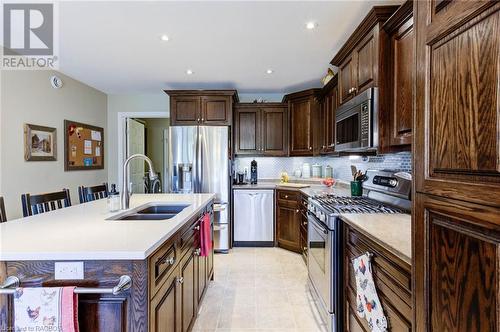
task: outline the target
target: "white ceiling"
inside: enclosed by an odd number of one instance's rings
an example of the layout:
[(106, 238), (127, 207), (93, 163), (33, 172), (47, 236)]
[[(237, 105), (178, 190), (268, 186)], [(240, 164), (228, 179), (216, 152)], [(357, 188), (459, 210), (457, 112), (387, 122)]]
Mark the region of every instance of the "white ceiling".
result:
[[(114, 94), (159, 92), (163, 89), (193, 88), (198, 89), (212, 88), (237, 89), (241, 92), (289, 92), (302, 88), (318, 85), (332, 58), (373, 5), (401, 3), (401, 1), (374, 1), (285, 2), (114, 2), (60, 2), (59, 12), (60, 66), (61, 71), (104, 92)], [(313, 30), (307, 30), (304, 25), (309, 21), (315, 21), (319, 25)], [(163, 43), (159, 37), (166, 33), (171, 40)], [(273, 68), (274, 74), (266, 74), (267, 68)], [(193, 75), (185, 75), (188, 68), (194, 71)]]

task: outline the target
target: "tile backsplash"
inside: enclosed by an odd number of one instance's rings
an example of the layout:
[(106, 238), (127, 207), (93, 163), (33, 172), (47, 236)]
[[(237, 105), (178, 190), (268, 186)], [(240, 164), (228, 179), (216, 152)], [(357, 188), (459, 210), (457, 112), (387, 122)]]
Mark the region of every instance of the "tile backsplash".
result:
[(316, 164), (323, 166), (323, 173), (325, 166), (330, 165), (334, 171), (334, 178), (349, 181), (352, 179), (350, 166), (354, 165), (359, 169), (364, 171), (368, 169), (386, 169), (411, 172), (411, 152), (402, 152), (398, 153), (364, 157), (358, 156), (330, 157), (282, 157), (278, 158), (274, 157), (236, 157), (235, 162), (236, 171), (244, 171), (245, 166), (250, 170), (250, 162), (255, 159), (258, 165), (258, 178), (263, 179), (277, 179), (282, 171), (286, 170), (291, 177), (296, 169), (302, 170), (302, 165), (307, 162), (311, 165)]

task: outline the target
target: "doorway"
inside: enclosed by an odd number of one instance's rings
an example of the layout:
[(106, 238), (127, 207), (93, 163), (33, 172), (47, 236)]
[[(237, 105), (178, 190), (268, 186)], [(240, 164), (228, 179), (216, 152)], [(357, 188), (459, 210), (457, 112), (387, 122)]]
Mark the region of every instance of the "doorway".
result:
[(169, 118), (144, 118), (130, 117), (125, 119), (125, 159), (135, 154), (143, 154), (147, 156), (151, 159), (154, 169), (158, 176), (157, 180), (151, 182), (147, 175), (148, 169), (144, 161), (140, 160), (134, 160), (130, 163), (129, 172), (129, 190), (133, 193), (155, 193), (168, 192), (168, 172), (168, 140)]

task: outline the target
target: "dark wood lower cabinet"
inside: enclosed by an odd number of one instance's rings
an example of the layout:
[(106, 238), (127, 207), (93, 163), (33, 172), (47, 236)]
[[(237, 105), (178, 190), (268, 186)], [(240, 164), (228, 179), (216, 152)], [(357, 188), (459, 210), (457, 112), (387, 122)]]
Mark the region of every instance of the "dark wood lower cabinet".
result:
[[(210, 280), (213, 280), (213, 251), (206, 257), (200, 257), (199, 222), (205, 213), (213, 214), (213, 208), (211, 203), (145, 260), (135, 261), (84, 261), (85, 280), (65, 281), (54, 281), (54, 261), (24, 261), (0, 262), (0, 283), (8, 276), (20, 276), (22, 287), (57, 287), (71, 285), (82, 287), (115, 287), (121, 275), (129, 275), (132, 279), (132, 288), (116, 296), (111, 294), (95, 295), (79, 294), (79, 328), (83, 332), (186, 332), (191, 330), (195, 321), (200, 303)], [(0, 300), (0, 332), (13, 330), (14, 317), (12, 296), (1, 295)]]
[(295, 191), (278, 190), (276, 191), (277, 203), (277, 232), (276, 237), (278, 246), (292, 251), (300, 253), (302, 252), (300, 224), (301, 222), (301, 214), (298, 201), (300, 197), (299, 193)]
[(185, 332), (189, 330), (194, 322), (198, 300), (197, 285), (198, 270), (195, 267), (195, 259), (196, 261), (194, 250), (185, 256), (180, 263), (180, 275), (179, 282), (181, 290), (180, 291), (181, 299), (180, 303), (181, 309), (181, 331)]
[(173, 274), (168, 277), (166, 281), (162, 286), (158, 294), (151, 300), (150, 311), (150, 331), (163, 332), (176, 332), (180, 331), (180, 321), (178, 318), (180, 315), (180, 307), (181, 309), (178, 282), (178, 278), (177, 274)]
[(345, 253), (344, 257), (345, 309), (344, 323), (346, 332), (369, 332), (371, 331), (366, 320), (357, 316), (356, 309), (356, 284), (352, 262), (353, 259), (367, 252), (373, 253), (372, 262), (372, 266), (373, 276), (378, 295), (385, 314), (388, 321), (388, 330), (392, 332), (410, 332), (412, 329), (412, 291), (411, 266), (407, 263), (383, 248), (350, 226), (345, 223), (344, 230), (344, 247)]

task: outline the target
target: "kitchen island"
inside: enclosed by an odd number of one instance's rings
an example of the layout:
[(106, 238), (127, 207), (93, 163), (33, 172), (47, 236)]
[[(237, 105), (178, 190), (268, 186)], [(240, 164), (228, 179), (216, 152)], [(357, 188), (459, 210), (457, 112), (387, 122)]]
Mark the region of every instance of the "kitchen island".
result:
[[(200, 302), (210, 279), (213, 279), (213, 249), (207, 257), (200, 256), (200, 221), (208, 213), (213, 221), (213, 202), (215, 195), (209, 194), (177, 195), (160, 194), (156, 195), (133, 195), (130, 204), (132, 213), (142, 207), (150, 207), (162, 204), (185, 205), (184, 209), (167, 220), (111, 220), (125, 213), (108, 213), (106, 199), (0, 224), (0, 284), (9, 276), (15, 276), (20, 279), (22, 287), (38, 287), (71, 286), (100, 288), (116, 286), (121, 275), (128, 275), (132, 280), (131, 288), (117, 295), (109, 294), (79, 294), (79, 322), (81, 331), (185, 331), (191, 328)], [(56, 280), (55, 262), (83, 262), (83, 276), (69, 280)], [(13, 296), (0, 295), (0, 331), (9, 330), (13, 324)]]

